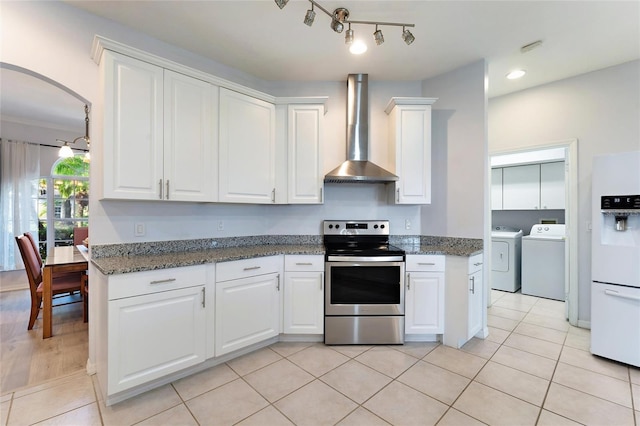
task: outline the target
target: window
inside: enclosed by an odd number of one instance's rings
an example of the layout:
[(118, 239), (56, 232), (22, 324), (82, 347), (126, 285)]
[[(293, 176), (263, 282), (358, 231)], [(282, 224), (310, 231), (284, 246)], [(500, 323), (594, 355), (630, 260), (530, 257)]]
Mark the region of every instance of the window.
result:
[[(51, 177), (40, 178), (37, 204), (38, 208), (40, 252), (44, 259), (49, 244), (56, 246), (73, 245), (73, 227), (79, 227), (88, 226), (89, 210), (89, 164), (85, 162), (83, 154), (73, 157), (60, 159), (52, 166)], [(50, 210), (49, 206), (54, 206)]]

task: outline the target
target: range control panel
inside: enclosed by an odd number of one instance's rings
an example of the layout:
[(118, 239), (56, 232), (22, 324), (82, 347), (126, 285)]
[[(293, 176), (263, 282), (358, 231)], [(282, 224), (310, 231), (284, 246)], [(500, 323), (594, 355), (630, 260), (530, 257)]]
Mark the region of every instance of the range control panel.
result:
[(347, 221), (343, 220), (325, 220), (323, 223), (323, 231), (324, 235), (389, 235), (389, 221), (387, 220)]

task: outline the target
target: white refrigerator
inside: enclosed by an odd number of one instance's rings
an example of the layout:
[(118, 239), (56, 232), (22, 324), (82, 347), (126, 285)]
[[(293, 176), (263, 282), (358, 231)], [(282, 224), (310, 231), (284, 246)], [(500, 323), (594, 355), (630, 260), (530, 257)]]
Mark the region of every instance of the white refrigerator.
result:
[(640, 367), (640, 151), (595, 157), (593, 164), (592, 190), (593, 198), (592, 223), (592, 279), (591, 302), (591, 352), (596, 355)]

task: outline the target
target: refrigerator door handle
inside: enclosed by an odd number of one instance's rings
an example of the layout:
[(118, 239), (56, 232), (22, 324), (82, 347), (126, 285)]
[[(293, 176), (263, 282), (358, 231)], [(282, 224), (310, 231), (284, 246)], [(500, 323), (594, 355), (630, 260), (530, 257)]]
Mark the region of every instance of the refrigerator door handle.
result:
[(616, 291), (608, 289), (607, 289), (603, 292), (607, 295), (636, 301), (640, 301), (640, 297), (624, 294), (622, 294)]

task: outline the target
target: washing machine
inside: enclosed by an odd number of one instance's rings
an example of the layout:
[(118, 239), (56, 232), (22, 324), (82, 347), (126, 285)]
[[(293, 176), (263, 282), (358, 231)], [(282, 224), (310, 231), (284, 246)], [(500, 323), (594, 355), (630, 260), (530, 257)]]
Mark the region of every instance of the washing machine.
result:
[(565, 301), (565, 224), (537, 224), (532, 227), (529, 235), (522, 238), (522, 280), (521, 292), (524, 294)]
[(511, 292), (515, 292), (521, 288), (521, 249), (523, 230), (506, 226), (494, 226), (492, 230), (492, 259), (491, 288), (493, 289)]

